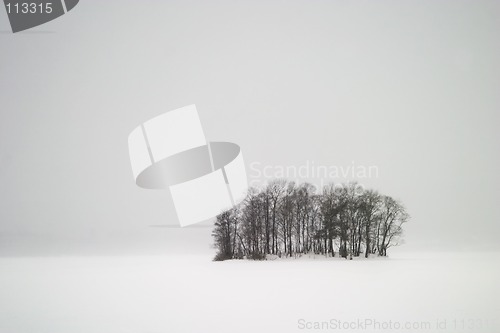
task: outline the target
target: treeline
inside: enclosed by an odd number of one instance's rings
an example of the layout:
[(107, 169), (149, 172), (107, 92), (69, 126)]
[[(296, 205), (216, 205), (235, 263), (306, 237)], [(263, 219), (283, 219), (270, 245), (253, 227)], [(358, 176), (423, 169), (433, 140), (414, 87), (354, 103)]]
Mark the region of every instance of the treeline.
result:
[(301, 254), (312, 253), (330, 256), (338, 256), (351, 259), (363, 255), (367, 258), (371, 253), (386, 257), (388, 248), (400, 244), (402, 233), (402, 225), (410, 218), (402, 204), (390, 197), (371, 190), (365, 190), (355, 182), (339, 186), (327, 185), (318, 195), (314, 186), (308, 183), (297, 184), (283, 180), (277, 180), (270, 183), (262, 190), (250, 189), (246, 199), (238, 206), (223, 212), (216, 217), (213, 235), (217, 252), (214, 260), (241, 259), (245, 258), (258, 260), (265, 259), (267, 255), (286, 256), (300, 256)]

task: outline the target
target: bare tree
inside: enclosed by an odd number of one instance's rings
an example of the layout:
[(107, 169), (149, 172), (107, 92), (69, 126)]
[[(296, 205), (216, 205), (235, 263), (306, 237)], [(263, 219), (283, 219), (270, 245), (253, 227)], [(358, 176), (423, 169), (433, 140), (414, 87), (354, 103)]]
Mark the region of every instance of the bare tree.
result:
[(398, 245), (403, 231), (401, 226), (409, 220), (409, 216), (402, 204), (388, 196), (382, 196), (382, 204), (378, 237), (378, 244), (377, 246), (379, 255), (383, 256), (387, 256), (387, 249), (394, 245)]
[(214, 237), (216, 247), (218, 248), (218, 252), (216, 256), (215, 260), (220, 260), (231, 259), (234, 257), (236, 248), (236, 237), (238, 221), (237, 220), (237, 209), (232, 209), (225, 211), (218, 215), (214, 224), (215, 227), (211, 235)]
[(351, 183), (340, 186), (328, 185), (324, 187), (321, 194), (317, 194), (315, 187), (307, 183), (297, 185), (293, 182), (279, 180), (271, 182), (262, 192), (253, 188), (249, 190), (246, 198), (239, 206), (217, 215), (213, 235), (218, 252), (215, 260), (221, 260), (237, 258), (264, 259), (271, 254), (290, 256), (299, 256), (310, 251), (327, 256), (335, 256), (337, 250), (341, 257), (348, 259), (360, 256), (363, 250), (367, 259), (372, 252), (382, 256), (387, 256), (387, 249), (400, 243), (402, 239), (402, 225), (408, 221), (409, 216), (401, 203), (388, 196), (384, 196), (373, 190), (365, 190), (356, 183)]
[(359, 207), (361, 215), (362, 220), (363, 236), (365, 244), (365, 258), (368, 258), (374, 237), (373, 233), (373, 229), (379, 220), (380, 216), (379, 213), (381, 206), (381, 197), (376, 191), (370, 190), (366, 190), (360, 197), (360, 203)]
[(269, 208), (271, 212), (271, 226), (272, 248), (272, 254), (278, 254), (278, 244), (277, 221), (276, 223), (278, 205), (280, 201), (285, 190), (286, 181), (282, 179), (278, 180), (275, 180), (269, 183), (266, 189), (266, 196), (269, 198), (270, 204)]

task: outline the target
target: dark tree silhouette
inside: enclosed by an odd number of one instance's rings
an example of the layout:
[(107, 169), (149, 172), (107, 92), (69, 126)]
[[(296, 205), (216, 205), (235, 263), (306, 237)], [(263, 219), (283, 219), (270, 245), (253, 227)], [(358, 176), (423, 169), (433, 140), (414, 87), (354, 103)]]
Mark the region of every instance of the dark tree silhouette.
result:
[(274, 180), (261, 191), (251, 187), (245, 200), (237, 207), (223, 212), (217, 216), (212, 234), (214, 238), (217, 253), (215, 260), (246, 258), (251, 259), (265, 259), (268, 255), (287, 256), (299, 256), (308, 252), (328, 256), (338, 256), (349, 259), (363, 255), (367, 258), (372, 255), (386, 256), (388, 248), (401, 244), (403, 231), (402, 225), (409, 220), (409, 216), (402, 204), (396, 200), (372, 190), (365, 190), (355, 182), (336, 186), (332, 184), (324, 187), (321, 194), (317, 194), (314, 186), (308, 183), (298, 184), (281, 180)]

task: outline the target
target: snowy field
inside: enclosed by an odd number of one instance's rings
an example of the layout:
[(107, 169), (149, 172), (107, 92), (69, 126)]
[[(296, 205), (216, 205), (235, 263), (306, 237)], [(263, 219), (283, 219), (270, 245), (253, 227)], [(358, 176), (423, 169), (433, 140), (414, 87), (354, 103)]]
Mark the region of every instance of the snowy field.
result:
[(350, 261), (317, 257), (256, 262), (248, 261), (211, 262), (212, 250), (186, 255), (160, 253), (145, 255), (88, 255), (24, 257), (0, 257), (0, 332), (5, 333), (101, 333), (206, 332), (369, 332), (499, 332), (493, 318), (499, 313), (500, 253), (407, 253), (401, 248), (394, 250), (391, 258)]

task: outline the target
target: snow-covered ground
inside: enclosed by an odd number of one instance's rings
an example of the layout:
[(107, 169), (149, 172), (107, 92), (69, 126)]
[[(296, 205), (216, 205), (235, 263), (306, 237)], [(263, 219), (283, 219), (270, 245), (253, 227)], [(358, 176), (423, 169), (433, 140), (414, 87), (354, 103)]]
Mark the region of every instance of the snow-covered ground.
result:
[[(91, 255), (23, 257), (0, 257), (0, 333), (42, 333), (209, 332), (387, 332), (483, 332), (494, 333), (499, 331), (493, 320), (499, 312), (500, 252), (473, 253), (450, 253), (442, 252), (406, 253), (402, 248), (394, 250), (390, 259), (349, 260), (316, 257), (268, 261), (239, 261), (211, 262), (213, 252), (207, 251), (186, 255), (162, 253), (147, 255)], [(405, 330), (407, 324), (414, 328)]]

